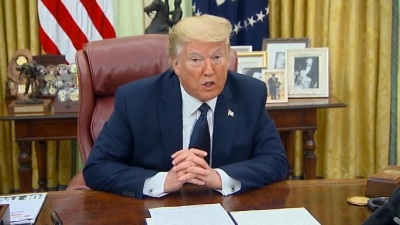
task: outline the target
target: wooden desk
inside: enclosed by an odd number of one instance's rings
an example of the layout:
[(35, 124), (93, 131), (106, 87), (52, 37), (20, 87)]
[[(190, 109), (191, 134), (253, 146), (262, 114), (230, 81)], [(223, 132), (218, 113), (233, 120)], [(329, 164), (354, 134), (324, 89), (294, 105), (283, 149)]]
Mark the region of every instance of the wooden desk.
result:
[[(20, 192), (32, 192), (32, 176), (31, 145), (32, 141), (36, 141), (36, 149), (38, 165), (39, 191), (47, 191), (46, 162), (46, 148), (45, 141), (52, 140), (75, 139), (77, 136), (77, 113), (65, 114), (57, 114), (51, 113), (39, 115), (28, 114), (24, 115), (9, 115), (3, 110), (0, 116), (0, 120), (7, 120), (15, 122), (15, 137), (20, 149), (20, 154), (18, 160), (20, 164), (19, 172), (20, 188)], [(290, 99), (289, 103), (271, 104), (266, 106), (278, 129), (281, 133), (282, 138), (288, 156), (290, 167), (293, 168), (294, 161), (293, 138), (293, 131), (298, 130), (304, 131), (304, 175), (305, 179), (316, 179), (316, 157), (314, 153), (316, 147), (314, 139), (314, 134), (317, 127), (317, 109), (324, 108), (344, 107), (347, 106), (331, 96), (331, 98), (315, 99)], [(6, 101), (1, 101), (0, 106), (6, 109)], [(292, 168), (289, 177), (293, 179), (293, 171)]]
[(65, 225), (118, 224), (144, 224), (144, 219), (150, 216), (148, 209), (156, 207), (189, 205), (198, 204), (220, 203), (228, 211), (270, 209), (294, 207), (305, 207), (322, 225), (335, 225), (340, 224), (353, 225), (359, 225), (371, 215), (371, 211), (367, 207), (349, 205), (345, 200), (351, 196), (364, 196), (366, 179), (351, 179), (349, 180), (294, 180), (281, 182), (270, 186), (240, 194), (225, 197), (215, 191), (194, 187), (186, 187), (179, 192), (168, 195), (158, 199), (150, 198), (140, 200), (128, 197), (94, 191), (68, 191), (50, 192), (38, 217), (37, 224), (46, 225), (52, 224), (50, 217), (50, 210), (56, 210)]

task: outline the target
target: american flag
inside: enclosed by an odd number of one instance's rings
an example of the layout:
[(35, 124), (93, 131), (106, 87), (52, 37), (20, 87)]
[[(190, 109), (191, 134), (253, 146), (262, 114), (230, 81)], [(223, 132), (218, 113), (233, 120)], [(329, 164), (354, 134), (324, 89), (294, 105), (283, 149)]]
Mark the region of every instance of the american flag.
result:
[(38, 0), (38, 10), (40, 26), (40, 39), (42, 47), (45, 53), (50, 54), (57, 54), (64, 55), (68, 63), (73, 63), (75, 60), (75, 53), (82, 48), (85, 43), (91, 41), (116, 37), (115, 31), (113, 25), (113, 18), (112, 1), (106, 0)]
[(223, 17), (227, 19), (232, 23), (233, 31), (231, 38), (231, 45), (252, 45), (253, 49), (257, 51), (261, 50), (263, 39), (269, 37), (269, 25), (268, 16), (269, 12), (268, 5), (268, 0), (193, 0), (193, 4), (192, 7), (194, 15), (209, 14)]

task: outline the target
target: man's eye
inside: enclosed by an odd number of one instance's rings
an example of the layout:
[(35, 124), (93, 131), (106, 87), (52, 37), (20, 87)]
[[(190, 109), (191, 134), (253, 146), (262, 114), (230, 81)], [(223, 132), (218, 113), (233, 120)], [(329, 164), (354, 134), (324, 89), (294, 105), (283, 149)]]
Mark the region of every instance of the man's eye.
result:
[(189, 65), (196, 66), (200, 66), (202, 62), (203, 61), (199, 58), (191, 58), (189, 62), (191, 64)]
[(221, 62), (223, 58), (222, 55), (217, 55), (213, 57), (214, 62), (219, 63)]

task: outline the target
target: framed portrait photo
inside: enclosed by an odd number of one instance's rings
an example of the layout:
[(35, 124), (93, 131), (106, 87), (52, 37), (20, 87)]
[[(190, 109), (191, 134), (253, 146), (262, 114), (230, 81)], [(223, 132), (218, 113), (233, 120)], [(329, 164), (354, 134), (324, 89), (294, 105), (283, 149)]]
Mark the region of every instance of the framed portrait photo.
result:
[(242, 68), (242, 74), (246, 76), (252, 77), (261, 81), (264, 81), (263, 77), (262, 72), (263, 69), (267, 69), (267, 67), (244, 67), (246, 68)]
[(267, 91), (268, 93), (267, 100), (266, 104), (279, 103), (288, 102), (288, 91), (287, 78), (284, 69), (262, 69), (263, 79), (267, 86)]
[(329, 97), (329, 53), (328, 48), (308, 48), (306, 49), (297, 49), (287, 50), (287, 58), (286, 56), (287, 63), (286, 70), (288, 82), (288, 90), (289, 98), (297, 98), (320, 97)]
[(310, 47), (310, 38), (277, 38), (273, 39), (269, 38), (265, 38), (263, 41), (262, 49), (267, 52), (268, 61), (268, 65), (267, 65), (269, 69), (285, 69), (286, 65), (286, 50), (291, 49), (304, 49)]
[(260, 67), (266, 67), (267, 61), (266, 51), (254, 51), (252, 52), (239, 52), (237, 53), (238, 61), (238, 65), (237, 72), (242, 74), (243, 72), (243, 68)]
[(236, 50), (238, 52), (252, 52), (252, 45), (245, 45), (241, 46), (230, 46), (232, 50), (233, 49)]

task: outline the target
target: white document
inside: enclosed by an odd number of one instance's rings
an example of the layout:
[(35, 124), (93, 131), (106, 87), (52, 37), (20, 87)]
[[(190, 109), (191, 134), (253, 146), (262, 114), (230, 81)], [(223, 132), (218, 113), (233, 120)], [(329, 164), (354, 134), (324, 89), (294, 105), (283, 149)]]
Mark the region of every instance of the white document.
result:
[(200, 205), (194, 205), (175, 207), (164, 207), (149, 209), (152, 218), (149, 220), (151, 224), (158, 225), (217, 225), (235, 225), (230, 217), (223, 207), (219, 204), (204, 204)]
[(150, 218), (146, 218), (145, 221), (146, 221), (146, 225), (156, 225), (154, 221), (154, 219)]
[(242, 211), (231, 212), (232, 217), (234, 218), (238, 225), (290, 225), (294, 224), (309, 225), (321, 225), (305, 208), (287, 208), (283, 209), (260, 210)]
[(28, 194), (10, 195), (4, 196), (0, 196), (0, 204), (9, 204), (10, 210), (10, 221), (12, 225), (21, 224), (34, 224), (36, 219), (45, 200), (48, 193), (30, 193)]

